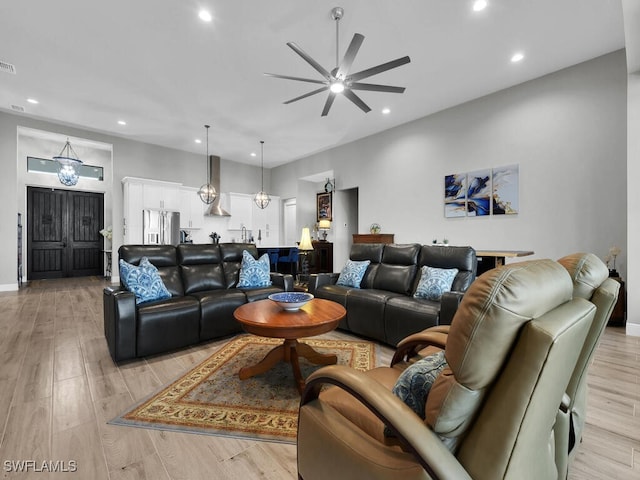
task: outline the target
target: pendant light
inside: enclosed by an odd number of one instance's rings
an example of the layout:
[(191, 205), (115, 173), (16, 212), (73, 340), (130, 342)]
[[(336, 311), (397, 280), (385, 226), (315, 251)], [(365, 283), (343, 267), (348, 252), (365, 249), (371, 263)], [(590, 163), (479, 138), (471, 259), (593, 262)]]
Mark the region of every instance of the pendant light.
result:
[(265, 209), (269, 204), (271, 200), (270, 196), (264, 191), (264, 171), (263, 160), (264, 146), (264, 142), (265, 141), (261, 140), (261, 190), (255, 195), (254, 200), (255, 204), (261, 209)]
[(58, 163), (58, 177), (61, 183), (67, 186), (72, 186), (76, 185), (79, 179), (78, 169), (83, 163), (78, 157), (76, 153), (71, 146), (68, 137), (66, 143), (59, 155), (51, 158)]
[(216, 190), (211, 183), (211, 177), (209, 157), (209, 125), (204, 125), (206, 129), (206, 153), (207, 175), (207, 183), (201, 186), (198, 192), (198, 194), (202, 202), (208, 205), (213, 203), (216, 199), (218, 195)]

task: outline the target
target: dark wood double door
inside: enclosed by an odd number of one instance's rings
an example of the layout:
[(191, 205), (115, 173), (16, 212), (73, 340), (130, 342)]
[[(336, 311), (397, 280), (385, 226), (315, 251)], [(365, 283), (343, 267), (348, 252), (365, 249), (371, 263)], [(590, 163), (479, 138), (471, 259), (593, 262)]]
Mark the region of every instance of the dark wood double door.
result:
[(98, 275), (103, 275), (103, 237), (99, 232), (103, 228), (104, 202), (103, 194), (46, 188), (28, 187), (27, 192), (27, 275), (29, 280)]

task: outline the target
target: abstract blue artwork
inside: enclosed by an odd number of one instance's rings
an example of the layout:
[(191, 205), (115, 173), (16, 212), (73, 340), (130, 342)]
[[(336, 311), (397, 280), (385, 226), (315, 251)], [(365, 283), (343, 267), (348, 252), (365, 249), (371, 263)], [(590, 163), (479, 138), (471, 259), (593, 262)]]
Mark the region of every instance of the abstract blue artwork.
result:
[(446, 175), (444, 179), (444, 212), (446, 218), (463, 217), (486, 217), (492, 215), (510, 215), (519, 213), (519, 165), (510, 165), (491, 169), (484, 169), (472, 172)]
[(503, 167), (494, 168), (492, 172), (493, 194), (492, 211), (493, 215), (502, 215), (517, 214), (519, 210), (519, 204), (518, 200), (519, 196), (518, 188), (519, 182), (519, 165), (511, 165)]
[(466, 214), (466, 174), (454, 174), (445, 176), (444, 194), (445, 218), (464, 217)]
[(486, 216), (490, 215), (491, 197), (491, 169), (486, 169), (473, 172), (467, 174), (467, 216)]

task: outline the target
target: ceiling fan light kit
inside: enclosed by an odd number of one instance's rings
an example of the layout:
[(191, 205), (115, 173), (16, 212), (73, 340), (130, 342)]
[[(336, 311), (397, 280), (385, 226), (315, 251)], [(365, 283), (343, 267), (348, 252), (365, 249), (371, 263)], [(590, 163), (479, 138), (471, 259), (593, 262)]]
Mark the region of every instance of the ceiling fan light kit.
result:
[(292, 99), (284, 102), (286, 105), (325, 91), (329, 91), (321, 116), (327, 116), (335, 99), (336, 95), (342, 94), (367, 114), (371, 109), (353, 90), (360, 90), (393, 93), (403, 93), (406, 88), (394, 86), (365, 83), (359, 81), (411, 62), (409, 56), (402, 57), (352, 74), (350, 72), (353, 62), (364, 39), (363, 35), (355, 33), (341, 62), (339, 62), (339, 22), (344, 14), (344, 9), (340, 7), (334, 7), (331, 12), (331, 17), (336, 23), (336, 66), (333, 70), (329, 71), (323, 67), (292, 41), (286, 44), (315, 69), (325, 79), (321, 80), (268, 73), (263, 75), (284, 79), (324, 85), (317, 89)]

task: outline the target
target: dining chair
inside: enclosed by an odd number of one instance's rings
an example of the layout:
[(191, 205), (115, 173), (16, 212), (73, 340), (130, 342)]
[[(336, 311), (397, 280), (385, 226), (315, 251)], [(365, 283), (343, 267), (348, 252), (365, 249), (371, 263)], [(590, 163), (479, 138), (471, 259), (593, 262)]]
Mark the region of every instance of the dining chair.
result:
[(272, 248), (267, 250), (266, 254), (267, 253), (269, 257), (270, 263), (272, 267), (271, 269), (273, 272), (277, 272), (278, 264), (280, 253), (280, 249), (276, 248)]
[(299, 258), (299, 250), (296, 246), (289, 249), (288, 254), (280, 256), (278, 260), (279, 263), (289, 263), (290, 269), (290, 273), (295, 276), (297, 272), (297, 265)]

